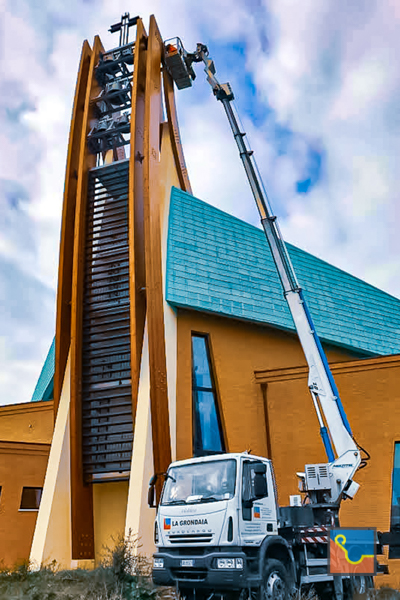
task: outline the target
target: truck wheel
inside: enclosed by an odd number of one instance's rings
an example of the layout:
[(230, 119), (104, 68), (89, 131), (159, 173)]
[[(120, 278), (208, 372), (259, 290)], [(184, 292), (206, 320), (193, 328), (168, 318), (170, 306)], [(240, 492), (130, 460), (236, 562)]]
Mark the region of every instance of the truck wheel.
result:
[(283, 563), (278, 560), (268, 558), (265, 564), (261, 594), (261, 600), (287, 600), (289, 597), (289, 590), (288, 573)]
[(367, 594), (369, 589), (374, 589), (374, 581), (372, 576), (361, 576), (355, 576), (348, 580), (348, 584), (346, 587), (348, 591), (346, 597), (350, 600), (356, 599)]

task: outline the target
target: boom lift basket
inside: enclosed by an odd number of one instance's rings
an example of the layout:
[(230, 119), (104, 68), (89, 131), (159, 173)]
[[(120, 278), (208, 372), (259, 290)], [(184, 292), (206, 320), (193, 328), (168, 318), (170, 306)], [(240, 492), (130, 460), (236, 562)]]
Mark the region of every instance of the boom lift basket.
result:
[(172, 38), (164, 42), (165, 54), (165, 63), (168, 70), (179, 89), (184, 89), (192, 86), (192, 82), (195, 78), (195, 74), (192, 68), (187, 54), (179, 37)]

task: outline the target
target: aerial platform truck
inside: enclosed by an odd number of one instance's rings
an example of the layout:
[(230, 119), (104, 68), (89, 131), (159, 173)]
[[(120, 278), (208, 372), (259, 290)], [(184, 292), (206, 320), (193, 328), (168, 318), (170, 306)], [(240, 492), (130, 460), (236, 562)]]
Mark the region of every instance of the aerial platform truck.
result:
[[(373, 578), (368, 576), (333, 576), (328, 571), (328, 544), (330, 528), (339, 526), (339, 509), (342, 500), (353, 498), (360, 486), (352, 479), (358, 469), (366, 465), (368, 455), (355, 440), (302, 290), (298, 282), (275, 215), (272, 210), (251, 150), (233, 107), (234, 94), (228, 83), (220, 84), (215, 75), (217, 71), (205, 45), (198, 44), (195, 53), (186, 52), (179, 38), (165, 42), (165, 64), (179, 89), (190, 87), (195, 76), (192, 63), (203, 62), (206, 75), (215, 96), (223, 104), (259, 212), (262, 224), (309, 369), (308, 384), (320, 428), (320, 433), (327, 457), (327, 463), (305, 465), (304, 473), (297, 473), (301, 495), (290, 497), (290, 506), (279, 506), (272, 462), (264, 457), (254, 456), (246, 452), (239, 454), (220, 454), (175, 462), (168, 467), (155, 523), (155, 540), (157, 551), (153, 559), (153, 581), (161, 585), (175, 585), (186, 600), (205, 600), (217, 596), (244, 599), (254, 597), (277, 600), (285, 600), (294, 591), (312, 587), (324, 598), (349, 599), (373, 586)], [(154, 506), (154, 488), (157, 476), (153, 476), (149, 489), (149, 505)]]

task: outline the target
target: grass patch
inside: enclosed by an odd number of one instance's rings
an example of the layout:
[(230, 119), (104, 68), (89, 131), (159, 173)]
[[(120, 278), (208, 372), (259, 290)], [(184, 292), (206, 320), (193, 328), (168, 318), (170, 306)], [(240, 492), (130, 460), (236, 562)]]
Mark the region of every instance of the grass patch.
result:
[(44, 565), (38, 570), (32, 570), (28, 562), (19, 565), (12, 569), (0, 568), (0, 600), (167, 600), (174, 595), (174, 591), (169, 589), (157, 588), (151, 582), (151, 565), (149, 561), (138, 553), (138, 540), (130, 535), (126, 539), (122, 536), (113, 541), (113, 548), (104, 548), (101, 564), (97, 568), (90, 570), (79, 569), (71, 570), (60, 570), (55, 562), (48, 565)]

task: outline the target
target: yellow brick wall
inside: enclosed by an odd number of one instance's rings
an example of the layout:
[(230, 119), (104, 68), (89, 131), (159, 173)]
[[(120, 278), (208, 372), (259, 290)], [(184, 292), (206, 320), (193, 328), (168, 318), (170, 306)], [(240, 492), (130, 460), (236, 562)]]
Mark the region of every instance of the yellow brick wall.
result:
[(38, 511), (19, 511), (23, 487), (43, 487), (44, 480), (52, 436), (54, 418), (52, 401), (48, 401), (4, 406), (0, 407), (0, 485), (1, 489), (0, 504), (0, 563), (11, 566), (29, 558), (30, 549)]
[(51, 443), (54, 424), (53, 401), (47, 401), (45, 402), (31, 402), (12, 405), (0, 406), (0, 441), (6, 441), (32, 442), (39, 443)]
[[(305, 364), (304, 356), (300, 345), (295, 335), (264, 326), (260, 326), (232, 319), (179, 309), (178, 315), (177, 436), (177, 459), (192, 457), (192, 419), (191, 338), (192, 332), (208, 333), (214, 366), (222, 419), (229, 452), (240, 452), (249, 449), (255, 454), (268, 455), (265, 419), (265, 409), (261, 387), (255, 380), (254, 371), (261, 369), (273, 369), (285, 366), (295, 366)], [(330, 362), (350, 360), (354, 357), (348, 352), (328, 347), (327, 351)]]
[[(355, 479), (361, 486), (355, 498), (342, 503), (340, 517), (342, 527), (376, 527), (378, 531), (388, 531), (390, 526), (391, 486), (394, 444), (400, 440), (400, 355), (332, 365), (332, 371), (354, 435), (359, 444), (368, 450), (371, 456), (368, 466), (357, 473)], [(280, 505), (289, 504), (289, 495), (297, 493), (296, 471), (304, 471), (305, 463), (326, 462), (326, 456), (319, 434), (319, 428), (307, 388), (307, 370), (303, 368), (257, 373), (257, 380), (265, 387), (266, 404), (269, 420), (269, 435), (271, 442), (272, 457), (276, 474)], [(377, 578), (378, 585), (400, 586), (400, 560), (392, 560), (388, 564), (392, 575)], [(384, 559), (380, 562), (389, 562)]]

